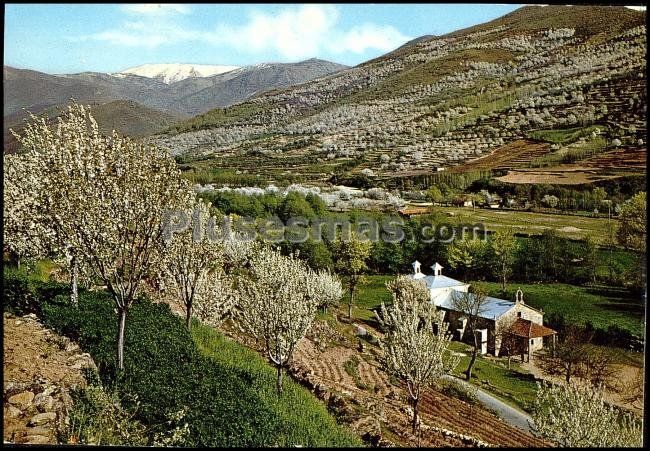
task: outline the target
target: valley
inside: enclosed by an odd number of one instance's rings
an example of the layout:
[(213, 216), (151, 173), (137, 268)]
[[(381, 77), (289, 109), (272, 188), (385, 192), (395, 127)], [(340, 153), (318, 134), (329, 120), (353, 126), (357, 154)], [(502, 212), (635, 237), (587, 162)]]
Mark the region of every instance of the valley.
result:
[[(358, 22), (345, 34), (338, 6), (306, 5), (297, 26), (290, 21), (293, 6), (282, 6), (267, 15), (251, 10), (248, 27), (232, 25), (214, 29), (184, 28), (200, 6), (128, 4), (108, 9), (127, 18), (121, 31), (82, 35), (69, 43), (143, 50), (145, 56), (179, 45), (191, 61), (199, 61), (197, 41), (209, 49), (232, 48), (205, 64), (140, 62), (125, 70), (53, 74), (4, 65), (3, 276), (5, 355), (4, 410), (6, 443), (189, 447), (485, 447), (627, 447), (643, 445), (647, 286), (647, 34), (645, 9), (615, 6), (526, 5), (485, 23), (445, 33), (403, 34), (394, 26)], [(252, 54), (276, 45), (282, 62), (235, 64), (227, 56)], [(302, 46), (326, 57), (367, 54), (365, 47), (384, 50), (354, 66), (303, 55)], [(323, 26), (331, 43), (313, 44)], [(401, 39), (399, 47), (385, 44), (393, 34)]]

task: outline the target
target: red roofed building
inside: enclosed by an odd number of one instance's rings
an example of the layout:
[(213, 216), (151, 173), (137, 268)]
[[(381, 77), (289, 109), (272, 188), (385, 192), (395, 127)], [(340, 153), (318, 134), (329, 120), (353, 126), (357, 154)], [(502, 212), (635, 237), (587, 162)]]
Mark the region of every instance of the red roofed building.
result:
[(556, 332), (554, 330), (526, 319), (518, 318), (504, 333), (509, 335), (514, 344), (513, 348), (520, 351), (522, 356), (522, 362), (525, 354), (530, 362), (531, 351), (538, 349), (542, 344), (545, 337), (552, 337), (552, 348), (554, 351)]

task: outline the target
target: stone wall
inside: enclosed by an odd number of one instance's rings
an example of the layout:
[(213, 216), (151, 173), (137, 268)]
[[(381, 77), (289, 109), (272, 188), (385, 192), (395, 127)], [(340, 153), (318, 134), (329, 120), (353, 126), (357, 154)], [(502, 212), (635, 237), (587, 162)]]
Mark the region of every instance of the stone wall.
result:
[(3, 317), (4, 335), (4, 350), (3, 398), (4, 404), (3, 427), (4, 443), (35, 444), (57, 444), (68, 425), (67, 413), (72, 406), (71, 390), (87, 385), (83, 373), (84, 368), (97, 369), (89, 354), (81, 352), (78, 346), (65, 337), (60, 336), (45, 328), (33, 314), (17, 317), (5, 312)]

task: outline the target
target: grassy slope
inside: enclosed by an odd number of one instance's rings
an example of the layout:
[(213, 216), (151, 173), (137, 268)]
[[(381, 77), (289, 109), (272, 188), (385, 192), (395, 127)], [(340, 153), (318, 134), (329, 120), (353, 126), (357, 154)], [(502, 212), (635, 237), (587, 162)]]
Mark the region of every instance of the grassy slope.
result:
[[(255, 352), (237, 343), (228, 340), (211, 328), (195, 323), (191, 338), (175, 315), (165, 308), (160, 309), (147, 302), (138, 302), (133, 306), (127, 321), (125, 356), (128, 378), (138, 381), (130, 387), (152, 387), (152, 394), (137, 391), (142, 403), (141, 410), (147, 412), (152, 409), (151, 395), (161, 404), (160, 395), (170, 402), (178, 402), (168, 385), (184, 371), (192, 371), (192, 362), (174, 362), (182, 365), (176, 372), (168, 362), (157, 361), (161, 349), (169, 348), (172, 355), (180, 347), (188, 349), (194, 347), (205, 358), (214, 361), (215, 375), (224, 370), (227, 377), (222, 374), (222, 388), (246, 384), (246, 393), (233, 394), (228, 393), (213, 401), (211, 411), (190, 411), (189, 417), (201, 417), (201, 424), (209, 423), (216, 413), (222, 418), (212, 425), (215, 436), (251, 433), (255, 435), (256, 421), (270, 414), (277, 426), (264, 425), (264, 435), (278, 441), (264, 446), (301, 444), (305, 446), (361, 446), (362, 442), (353, 433), (338, 425), (326, 408), (312, 394), (289, 377), (285, 377), (283, 397), (279, 399), (275, 392), (275, 370)], [(76, 338), (83, 349), (91, 354), (103, 372), (111, 373), (115, 358), (114, 341), (116, 326), (112, 303), (109, 299), (99, 304), (90, 300), (91, 294), (83, 290), (78, 310), (50, 299), (44, 302), (43, 320), (46, 325)], [(250, 406), (251, 396), (255, 399), (256, 409), (262, 412), (258, 418), (250, 418), (251, 424), (229, 425), (226, 432), (221, 429), (220, 422), (232, 417), (232, 412), (240, 411), (238, 395), (243, 406)], [(36, 263), (34, 271), (23, 266), (20, 271), (5, 267), (5, 275), (19, 273), (35, 281), (47, 281), (50, 269), (55, 266), (51, 261), (45, 260)], [(216, 388), (214, 383), (203, 384), (194, 388), (197, 392), (207, 390), (203, 396), (210, 396), (210, 392)], [(170, 325), (185, 332), (173, 336), (174, 343), (169, 343)], [(143, 379), (155, 377), (152, 372), (163, 378), (152, 383), (159, 385), (155, 389)], [(134, 362), (146, 355), (148, 360), (143, 366), (149, 370), (141, 368)], [(194, 384), (200, 384), (205, 374), (194, 374)], [(196, 399), (192, 406), (196, 409), (206, 406)], [(163, 327), (165, 334), (152, 332), (157, 328)], [(92, 315), (88, 315), (89, 308), (94, 308)], [(153, 345), (151, 353), (145, 349)], [(57, 285), (66, 291), (65, 285)], [(186, 338), (192, 341), (187, 345)]]
[(287, 443), (300, 443), (307, 435), (312, 441), (309, 446), (343, 446), (360, 445), (358, 438), (338, 425), (323, 405), (314, 399), (313, 395), (289, 377), (285, 377), (283, 386), (284, 392), (281, 398), (278, 398), (275, 388), (276, 378), (276, 371), (254, 351), (226, 338), (213, 328), (195, 322), (191, 333), (196, 346), (203, 355), (232, 369), (233, 372), (247, 374), (255, 391), (260, 398), (262, 403), (271, 407), (280, 419), (281, 423), (286, 424)]
[[(516, 357), (511, 358), (511, 370), (507, 369), (507, 359), (496, 359), (492, 357), (478, 356), (474, 366), (471, 383), (493, 394), (508, 404), (525, 411), (530, 411), (536, 395), (537, 387), (534, 376), (521, 369)], [(471, 347), (461, 342), (451, 342), (450, 349), (464, 354), (454, 372), (457, 377), (465, 378), (463, 372), (467, 369), (470, 359)], [(486, 380), (489, 384), (481, 383)]]

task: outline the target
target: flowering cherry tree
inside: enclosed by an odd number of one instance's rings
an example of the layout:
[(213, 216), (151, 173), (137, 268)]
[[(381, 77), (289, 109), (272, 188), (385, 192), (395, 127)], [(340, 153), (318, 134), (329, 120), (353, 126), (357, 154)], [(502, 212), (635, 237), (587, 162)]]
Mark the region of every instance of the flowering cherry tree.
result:
[(611, 406), (605, 403), (602, 393), (599, 389), (588, 384), (580, 385), (573, 383), (559, 385), (544, 383), (538, 390), (533, 412), (534, 432), (565, 447), (642, 447), (642, 433), (641, 422), (630, 413), (621, 413)]
[(219, 326), (237, 302), (238, 298), (238, 293), (233, 287), (234, 282), (233, 278), (228, 276), (219, 268), (210, 270), (205, 276), (203, 282), (196, 288), (194, 303), (194, 315), (203, 322), (213, 327)]
[[(28, 228), (29, 246), (33, 251), (36, 247), (40, 252), (35, 253), (41, 256), (47, 255), (64, 258), (68, 266), (71, 279), (71, 301), (76, 304), (77, 300), (77, 282), (82, 256), (74, 241), (74, 235), (79, 228), (83, 227), (80, 204), (71, 200), (74, 196), (75, 190), (83, 183), (88, 181), (87, 161), (88, 153), (84, 154), (82, 149), (94, 147), (100, 138), (96, 122), (77, 110), (84, 108), (74, 104), (58, 120), (56, 127), (48, 125), (48, 118), (31, 115), (31, 122), (26, 125), (21, 134), (13, 133), (22, 148), (22, 153), (15, 162), (20, 167), (14, 172), (10, 168), (5, 186), (9, 186), (9, 193), (15, 192), (15, 183), (23, 185), (11, 201), (15, 210), (19, 210), (26, 224), (16, 230), (9, 221), (10, 235), (16, 233), (10, 243), (15, 241), (24, 242), (26, 228)], [(10, 212), (9, 218), (21, 218), (14, 213)]]
[(379, 314), (375, 313), (378, 320), (387, 330), (386, 336), (380, 342), (380, 346), (384, 353), (383, 367), (406, 384), (413, 407), (412, 429), (414, 434), (417, 430), (419, 402), (425, 389), (443, 375), (451, 372), (459, 362), (459, 357), (451, 354), (447, 351), (451, 336), (447, 332), (448, 324), (443, 322), (440, 312), (429, 302), (430, 295), (423, 281), (411, 279), (407, 276), (400, 276), (386, 285), (393, 295), (393, 303), (389, 308), (382, 303)]
[(193, 194), (188, 183), (183, 180), (173, 158), (164, 150), (120, 136), (116, 133), (108, 137), (100, 135), (97, 124), (88, 109), (73, 103), (59, 119), (56, 127), (48, 126), (44, 119), (28, 125), (19, 140), (37, 166), (34, 177), (38, 177), (42, 187), (38, 193), (37, 203), (43, 219), (49, 222), (53, 232), (52, 242), (59, 252), (71, 255), (71, 261), (82, 260), (88, 263), (94, 275), (102, 281), (114, 300), (119, 319), (119, 328), (117, 354), (118, 368), (123, 369), (124, 334), (128, 310), (137, 298), (144, 279), (154, 274), (161, 260), (164, 243), (162, 238), (168, 211), (178, 210), (189, 204)]
[(325, 270), (317, 272), (313, 272), (311, 276), (311, 281), (307, 285), (307, 291), (310, 299), (313, 299), (317, 306), (323, 309), (326, 313), (329, 306), (336, 305), (343, 296), (343, 289), (342, 284), (337, 275)]
[(47, 236), (53, 232), (49, 229), (45, 229), (47, 223), (40, 218), (36, 195), (38, 190), (36, 161), (28, 155), (22, 154), (6, 154), (3, 158), (3, 173), (4, 177), (3, 190), (3, 232), (4, 248), (14, 256), (19, 267), (23, 259), (41, 256), (47, 254)]
[[(224, 246), (221, 240), (212, 239), (206, 236), (206, 223), (210, 219), (209, 205), (200, 200), (189, 203), (187, 208), (183, 210), (183, 215), (188, 224), (183, 231), (173, 233), (164, 250), (162, 268), (164, 285), (171, 288), (170, 292), (176, 299), (180, 299), (185, 307), (187, 328), (191, 326), (192, 311), (195, 301), (204, 305), (212, 304), (221, 297), (213, 290), (221, 281), (213, 276), (208, 277), (208, 273), (219, 269), (223, 263)], [(190, 228), (190, 217), (192, 223)]]
[(239, 296), (235, 313), (237, 321), (242, 328), (259, 340), (263, 342), (269, 359), (277, 369), (277, 377), (276, 388), (279, 396), (282, 392), (282, 372), (290, 359), (298, 343), (304, 336), (315, 318), (318, 296), (312, 295), (307, 287), (311, 282), (312, 275), (301, 260), (292, 255), (287, 257), (269, 248), (262, 248), (251, 258), (249, 277), (240, 277), (239, 282)]

